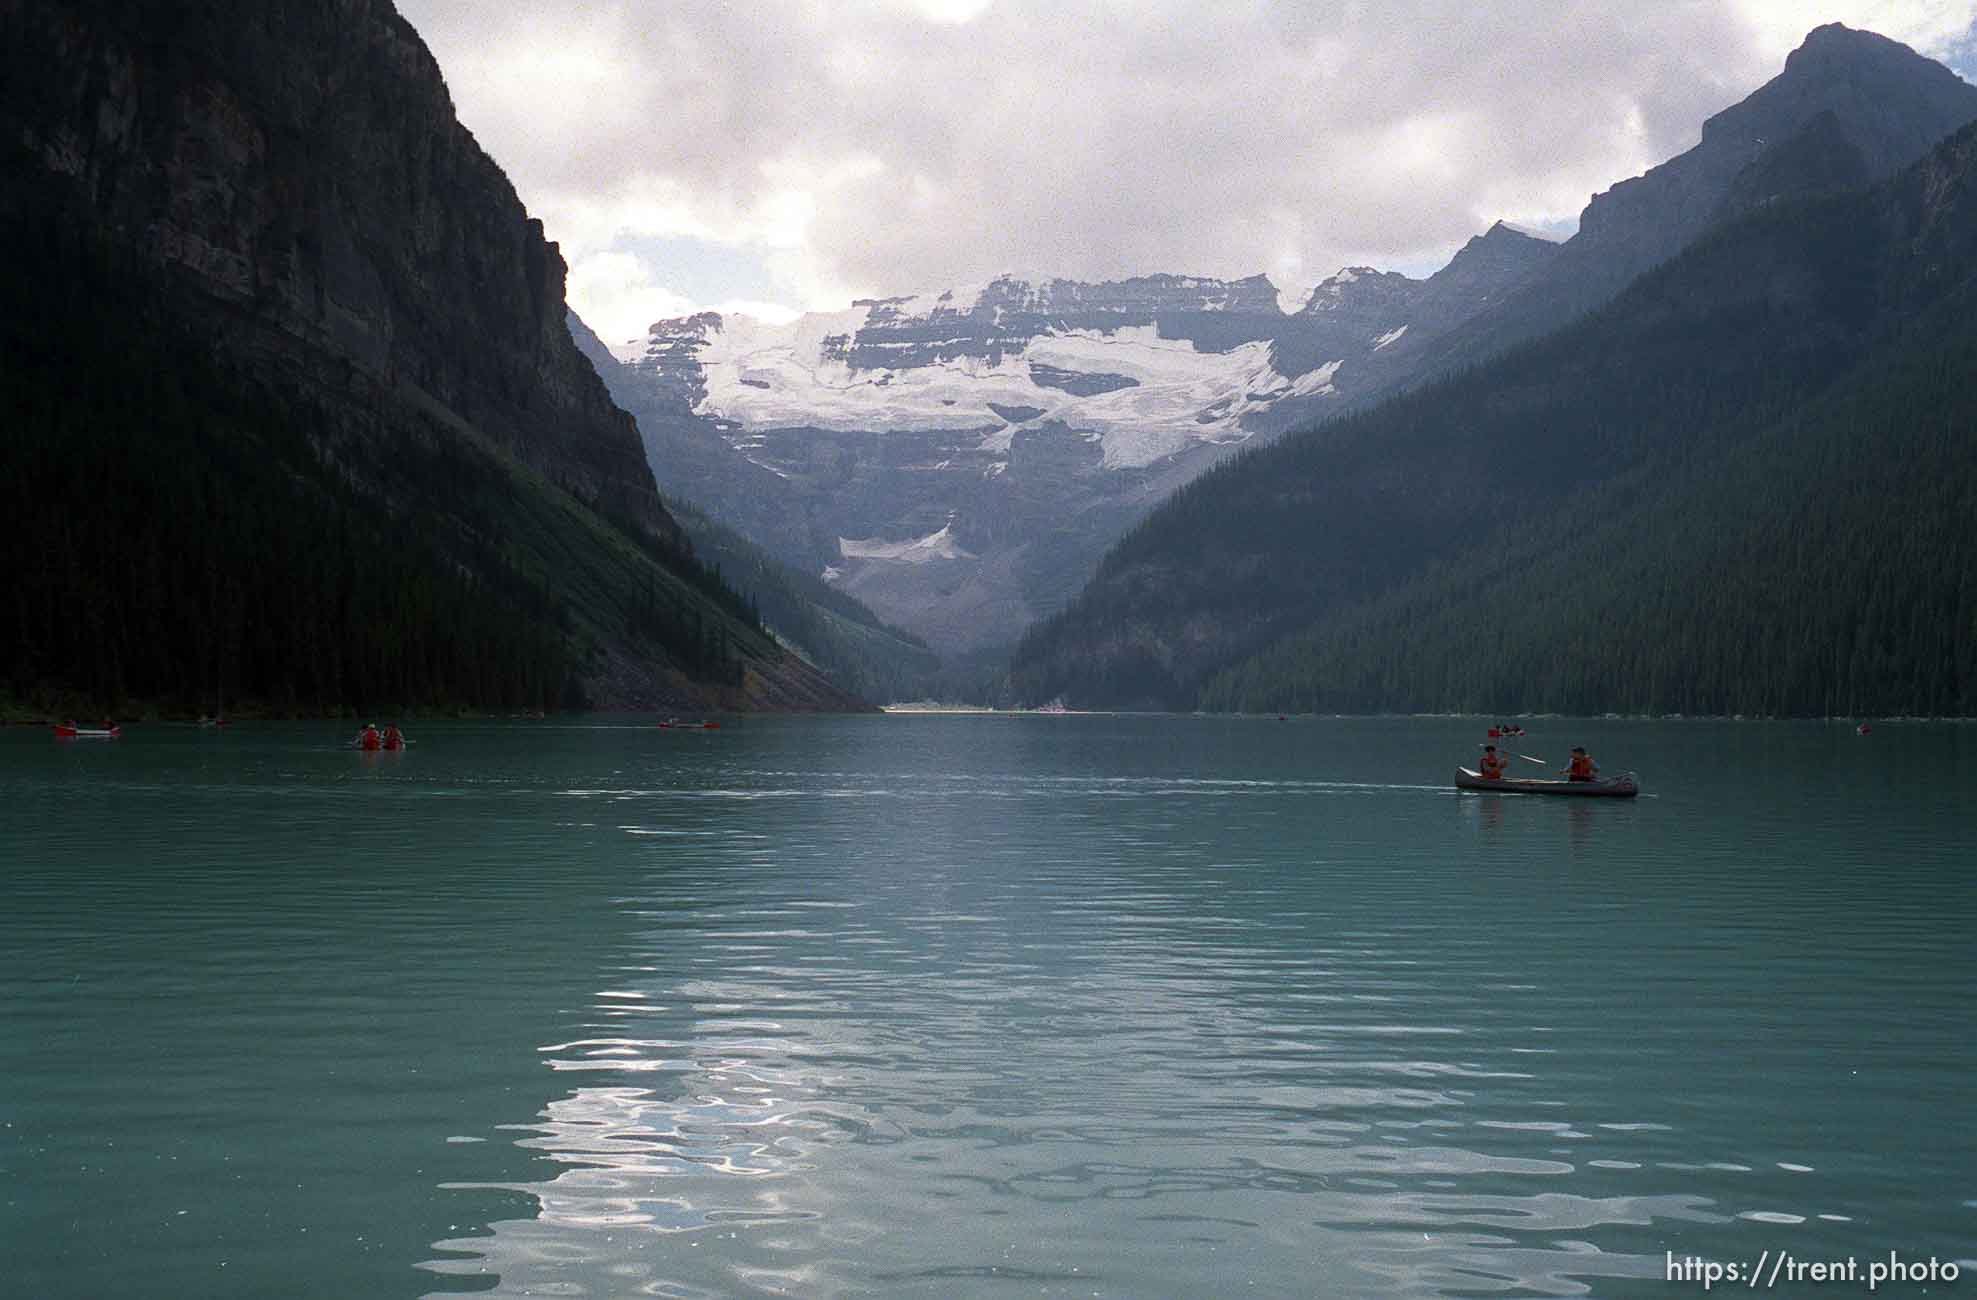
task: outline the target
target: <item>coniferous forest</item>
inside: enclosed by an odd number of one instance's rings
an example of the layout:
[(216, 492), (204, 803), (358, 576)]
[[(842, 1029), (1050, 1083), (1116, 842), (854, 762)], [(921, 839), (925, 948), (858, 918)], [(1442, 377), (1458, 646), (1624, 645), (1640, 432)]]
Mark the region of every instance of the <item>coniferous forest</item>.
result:
[(883, 621), (859, 601), (817, 577), (797, 570), (691, 505), (672, 498), (667, 506), (692, 540), (699, 558), (716, 566), (722, 578), (745, 593), (753, 615), (838, 682), (867, 700), (919, 699), (931, 691), (942, 661), (922, 640)]
[(306, 397), (234, 374), (192, 327), (180, 323), (134, 261), (53, 224), (22, 231), (0, 262), (0, 299), (37, 305), (37, 314), (0, 318), (0, 408), (6, 424), (0, 569), (10, 576), (0, 615), (0, 698), (16, 710), (331, 713), (374, 710), (543, 709), (580, 706), (601, 633), (632, 639), (697, 682), (739, 683), (746, 654), (769, 646), (753, 607), (685, 547), (593, 510), (502, 457), (455, 435), (384, 433), (371, 440), (344, 438)]
[(1891, 358), (1839, 400), (1800, 411), (1724, 463), (1616, 484), (1572, 502), (1541, 527), (1508, 530), (1500, 543), (1466, 556), (1210, 678), (1201, 691), (1201, 706), (1212, 710), (1372, 712), (1407, 708), (1425, 697), (1458, 711), (1796, 716), (1977, 715), (1977, 328), (1946, 321), (1953, 334)]

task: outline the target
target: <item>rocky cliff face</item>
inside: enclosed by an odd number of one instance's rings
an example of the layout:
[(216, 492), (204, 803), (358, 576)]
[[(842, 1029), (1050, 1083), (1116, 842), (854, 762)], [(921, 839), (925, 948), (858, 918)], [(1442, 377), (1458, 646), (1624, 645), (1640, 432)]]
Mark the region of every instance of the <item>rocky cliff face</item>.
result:
[(172, 279), (257, 368), (334, 393), (361, 375), (392, 401), (447, 413), (578, 496), (673, 534), (631, 424), (572, 345), (564, 323), (564, 263), (500, 170), (459, 123), (434, 59), (387, 0), (320, 0), (316, 3), (161, 5), (130, 0), (61, 4), (0, 0), (0, 216), (59, 204)]
[(857, 370), (909, 369), (969, 358), (997, 366), (1005, 355), (1021, 355), (1030, 341), (1042, 335), (1154, 326), (1164, 337), (1194, 341), (1202, 351), (1225, 351), (1244, 342), (1269, 338), (1282, 319), (1275, 288), (1262, 275), (1236, 281), (1175, 275), (1154, 275), (1113, 282), (1089, 283), (1057, 279), (1034, 284), (1005, 276), (979, 288), (853, 302), (864, 313), (853, 331), (829, 340), (824, 355)]

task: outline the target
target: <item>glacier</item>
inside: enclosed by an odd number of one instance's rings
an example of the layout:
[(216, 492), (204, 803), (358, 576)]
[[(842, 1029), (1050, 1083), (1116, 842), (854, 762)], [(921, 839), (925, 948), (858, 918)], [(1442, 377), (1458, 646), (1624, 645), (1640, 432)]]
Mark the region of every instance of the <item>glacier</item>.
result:
[[(922, 363), (895, 367), (856, 365), (844, 341), (866, 335), (876, 306), (867, 303), (842, 312), (810, 313), (782, 326), (740, 316), (707, 323), (695, 333), (691, 347), (702, 392), (692, 411), (748, 430), (806, 427), (843, 431), (983, 430), (985, 450), (1004, 449), (1014, 425), (1052, 421), (1101, 444), (1106, 468), (1142, 467), (1198, 443), (1223, 443), (1248, 437), (1244, 418), (1286, 397), (1323, 392), (1337, 365), (1290, 377), (1275, 369), (1268, 339), (1246, 341), (1222, 350), (1204, 350), (1191, 339), (1164, 336), (1159, 323), (1069, 328), (1001, 339), (1000, 347), (982, 348), (964, 331), (915, 339)], [(896, 331), (904, 320), (921, 328), (947, 318), (957, 326), (972, 320), (980, 290), (946, 295), (890, 301), (885, 325)], [(1199, 310), (1228, 310), (1219, 294)], [(678, 348), (676, 332), (660, 346)]]

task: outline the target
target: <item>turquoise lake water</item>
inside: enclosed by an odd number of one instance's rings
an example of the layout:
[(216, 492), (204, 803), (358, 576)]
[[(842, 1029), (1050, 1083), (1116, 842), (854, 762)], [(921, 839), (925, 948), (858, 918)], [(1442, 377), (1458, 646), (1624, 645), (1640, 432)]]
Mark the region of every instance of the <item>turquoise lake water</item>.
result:
[(1642, 779), (1641, 800), (1585, 802), (1454, 793), (1447, 779), (1476, 753), (1480, 722), (1071, 716), (739, 719), (717, 732), (667, 732), (629, 719), (419, 725), (409, 754), (355, 754), (336, 724), (246, 724), (221, 733), (148, 726), (95, 745), (13, 728), (0, 745), (0, 1290), (26, 1296), (392, 1296), (477, 1291), (516, 1296), (1405, 1296), (1702, 1294), (1666, 1277), (1667, 1254), (1754, 1263), (1760, 1255), (1957, 1260), (1977, 1287), (1977, 728), (1929, 725), (1541, 722), (1513, 747), (1560, 765), (1574, 742)]

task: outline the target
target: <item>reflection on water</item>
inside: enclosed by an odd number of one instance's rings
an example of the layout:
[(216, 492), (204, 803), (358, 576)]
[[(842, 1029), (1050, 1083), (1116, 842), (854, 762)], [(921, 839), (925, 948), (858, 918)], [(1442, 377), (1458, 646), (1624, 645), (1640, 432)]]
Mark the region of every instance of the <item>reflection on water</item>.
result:
[[(1845, 1224), (1876, 1182), (1854, 1161), (1854, 1188), (1818, 1173), (1833, 1143), (1819, 1121), (1782, 1124), (1745, 1075), (1811, 1040), (1847, 1040), (1860, 1000), (1815, 967), (1780, 971), (1803, 936), (1732, 916), (1746, 946), (1723, 948), (1683, 914), (1730, 887), (1654, 807), (1458, 795), (1417, 782), (923, 767), (855, 748), (824, 769), (734, 769), (714, 788), (569, 789), (567, 798), (611, 801), (643, 888), (618, 900), (631, 934), (604, 959), (585, 1034), (541, 1049), (551, 1072), (582, 1077), (521, 1130), (556, 1172), (524, 1185), (540, 1212), (441, 1245), (470, 1257), (429, 1267), (495, 1280), (499, 1294), (965, 1293), (1019, 1283), (1048, 1294), (1152, 1295), (1255, 1290), (1348, 1295), (1607, 1294), (1661, 1289), (1666, 1248), (1724, 1253), (1750, 1228)], [(1766, 1025), (1767, 1044), (1723, 1054), (1716, 995)], [(1820, 992), (1797, 1027), (1767, 999), (1808, 978)], [(1742, 828), (1747, 846), (1794, 833), (1788, 820)]]
[(398, 1294), (491, 1289), (502, 1295), (977, 1294), (1660, 1295), (1666, 1251), (1730, 1260), (1788, 1247), (1806, 1256), (1969, 1256), (1974, 1211), (1969, 857), (1977, 763), (1961, 728), (1918, 729), (1869, 750), (1840, 728), (1576, 723), (1569, 738), (1642, 773), (1648, 796), (1616, 804), (1457, 794), (1435, 780), (1476, 738), (1459, 722), (1077, 718), (754, 720), (687, 747), (648, 727), (432, 725), (411, 755), (353, 756), (303, 727), (147, 739), (85, 754), (3, 738), (6, 872), (0, 874), (0, 1170), (11, 1180), (0, 1245), (24, 1294)]

